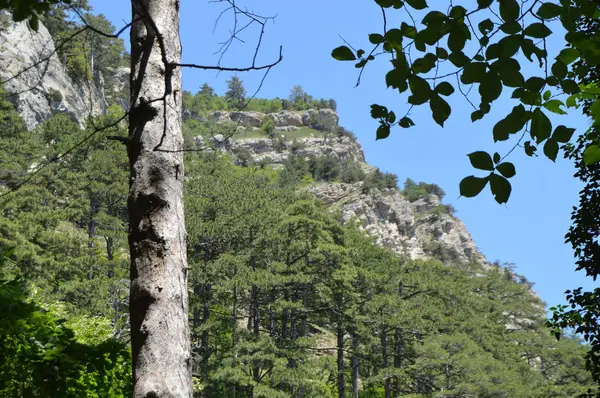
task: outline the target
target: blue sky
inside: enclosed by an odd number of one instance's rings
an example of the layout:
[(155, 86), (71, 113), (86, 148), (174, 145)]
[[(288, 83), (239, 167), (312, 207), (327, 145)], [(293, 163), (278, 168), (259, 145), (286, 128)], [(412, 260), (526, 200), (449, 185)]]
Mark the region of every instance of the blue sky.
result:
[[(292, 86), (300, 85), (314, 97), (334, 98), (337, 102), (341, 125), (355, 132), (364, 149), (367, 161), (385, 171), (396, 173), (402, 183), (408, 176), (414, 180), (438, 183), (446, 192), (445, 203), (451, 203), (457, 210), (457, 216), (466, 224), (478, 247), (489, 260), (515, 263), (519, 272), (535, 283), (535, 290), (550, 305), (564, 302), (563, 291), (580, 286), (588, 288), (598, 286), (581, 272), (575, 273), (572, 249), (563, 242), (570, 223), (570, 210), (576, 205), (580, 185), (572, 176), (574, 171), (569, 163), (561, 159), (554, 163), (544, 157), (529, 158), (518, 148), (509, 159), (517, 166), (517, 175), (512, 179), (513, 193), (507, 205), (498, 205), (487, 191), (473, 199), (459, 198), (458, 184), (462, 178), (475, 172), (470, 165), (466, 154), (478, 150), (506, 153), (510, 146), (493, 143), (491, 130), (496, 121), (506, 115), (515, 104), (504, 94), (495, 104), (492, 112), (483, 120), (472, 124), (469, 117), (471, 108), (455, 94), (452, 98), (452, 116), (443, 129), (433, 122), (427, 105), (413, 110), (410, 115), (417, 125), (409, 130), (395, 129), (387, 140), (375, 141), (376, 122), (369, 115), (370, 103), (386, 104), (400, 115), (407, 111), (406, 98), (385, 86), (384, 75), (388, 68), (387, 61), (381, 60), (365, 70), (360, 87), (354, 88), (358, 72), (351, 64), (334, 61), (330, 55), (332, 49), (342, 44), (340, 35), (357, 47), (369, 48), (367, 34), (381, 31), (381, 12), (373, 1), (356, 1), (349, 7), (349, 2), (340, 0), (308, 1), (247, 0), (237, 2), (260, 15), (277, 15), (273, 22), (268, 23), (257, 63), (269, 63), (278, 58), (279, 46), (283, 46), (284, 61), (268, 74), (259, 96), (268, 98), (287, 97)], [(215, 29), (215, 20), (225, 7), (225, 2), (211, 2), (203, 0), (181, 0), (181, 36), (184, 62), (211, 65), (216, 63), (218, 56), (214, 54), (226, 38), (233, 22), (230, 14), (224, 14)], [(222, 66), (250, 66), (258, 31), (249, 29), (243, 37), (245, 43), (236, 42), (222, 60)], [(184, 89), (195, 92), (204, 81), (223, 94), (230, 74), (185, 69), (183, 77)], [(130, 19), (130, 2), (123, 0), (90, 0), (97, 13), (104, 13), (118, 28)], [(554, 122), (585, 130), (588, 122), (575, 111), (567, 116), (552, 118)], [(263, 76), (259, 71), (239, 75), (249, 93), (254, 92)], [(398, 25), (405, 15), (394, 11), (388, 21), (389, 26)], [(560, 40), (552, 40), (548, 51), (559, 48)], [(524, 76), (535, 72), (535, 67), (524, 67)]]

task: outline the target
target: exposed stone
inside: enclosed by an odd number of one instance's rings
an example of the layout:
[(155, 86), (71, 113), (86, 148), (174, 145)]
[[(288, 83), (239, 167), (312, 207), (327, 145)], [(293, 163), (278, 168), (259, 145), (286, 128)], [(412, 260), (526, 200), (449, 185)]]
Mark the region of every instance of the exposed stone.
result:
[(329, 130), (333, 128), (338, 126), (339, 119), (339, 115), (334, 110), (330, 109), (308, 109), (302, 116), (302, 121), (303, 125), (308, 126), (315, 126), (325, 130)]
[(302, 117), (301, 113), (284, 110), (277, 113), (271, 113), (267, 115), (269, 117), (273, 119), (276, 127), (289, 126), (302, 127), (303, 125)]
[(363, 182), (352, 184), (322, 183), (308, 188), (318, 198), (341, 212), (342, 222), (346, 223), (354, 219), (359, 220), (362, 228), (375, 238), (377, 243), (390, 249), (399, 254), (414, 258), (435, 257), (430, 251), (431, 242), (453, 254), (458, 261), (472, 261), (482, 264), (488, 263), (479, 251), (463, 223), (449, 214), (427, 213), (439, 205), (439, 199), (433, 195), (429, 198), (412, 203), (405, 199), (397, 189), (380, 190), (372, 188), (363, 193)]
[(280, 131), (289, 132), (298, 130), (298, 127), (290, 125), (285, 125), (287, 126), (276, 126), (275, 129), (276, 131)]
[[(296, 148), (294, 152), (296, 155), (308, 157), (312, 155), (319, 156), (330, 155), (335, 156), (341, 159), (349, 159), (358, 162), (364, 162), (364, 155), (361, 147), (359, 143), (347, 137), (342, 137), (330, 139), (326, 141), (322, 138), (313, 137), (296, 139), (295, 144)], [(235, 150), (242, 148), (246, 148), (255, 161), (260, 161), (266, 158), (270, 158), (272, 164), (282, 164), (289, 155), (294, 141), (289, 141), (281, 143), (266, 137), (264, 138), (258, 138), (240, 139), (232, 140), (230, 149)]]
[(217, 111), (213, 113), (213, 117), (216, 122), (233, 122), (238, 123), (243, 126), (260, 127), (265, 116), (264, 114), (257, 112), (235, 112), (221, 111)]
[(6, 29), (0, 31), (0, 80), (4, 81), (4, 87), (9, 95), (8, 99), (14, 104), (16, 109), (23, 118), (28, 129), (32, 129), (55, 113), (65, 113), (82, 125), (87, 116), (91, 114), (95, 115), (105, 112), (107, 105), (99, 79), (95, 82), (81, 81), (74, 81), (67, 74), (55, 51), (54, 43), (46, 27), (40, 23), (38, 32), (31, 31), (26, 22), (8, 23)]

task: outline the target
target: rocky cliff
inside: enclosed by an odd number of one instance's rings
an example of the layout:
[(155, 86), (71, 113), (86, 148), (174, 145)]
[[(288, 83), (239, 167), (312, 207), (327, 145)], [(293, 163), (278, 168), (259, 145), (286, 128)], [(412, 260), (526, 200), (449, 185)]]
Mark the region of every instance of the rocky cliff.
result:
[(101, 77), (97, 76), (96, 81), (72, 80), (67, 74), (64, 66), (57, 55), (54, 41), (45, 26), (40, 24), (38, 32), (31, 31), (25, 22), (14, 23), (3, 13), (4, 24), (0, 29), (0, 82), (9, 95), (10, 100), (24, 119), (27, 128), (31, 130), (55, 113), (66, 113), (81, 124), (89, 114), (100, 114), (106, 110), (107, 104), (103, 91)]
[[(398, 188), (381, 189), (365, 186), (364, 180), (349, 184), (327, 182), (310, 185), (307, 189), (333, 209), (338, 210), (344, 223), (357, 219), (363, 229), (376, 238), (377, 243), (409, 258), (435, 257), (445, 261), (475, 262), (487, 266), (487, 261), (477, 248), (465, 225), (444, 208), (438, 196), (432, 195), (409, 201)], [(322, 110), (310, 110), (303, 113), (283, 111), (276, 114), (264, 114), (257, 112), (214, 112), (213, 117), (218, 123), (237, 122), (237, 128), (255, 131), (267, 117), (274, 119), (279, 130), (275, 137), (244, 138), (243, 134), (231, 138), (220, 135), (208, 139), (217, 149), (232, 152), (236, 157), (241, 153), (251, 156), (254, 161), (282, 167), (289, 154), (306, 157), (315, 156), (329, 156), (358, 163), (367, 175), (376, 172), (376, 168), (367, 164), (360, 144), (354, 137), (330, 135), (295, 138), (284, 133), (309, 124), (309, 118), (325, 123), (336, 126), (339, 118), (333, 110)], [(204, 139), (197, 136), (197, 143), (206, 144)]]
[[(488, 264), (460, 219), (443, 210), (439, 197), (432, 195), (411, 202), (397, 189), (365, 188), (363, 180), (352, 184), (334, 183), (317, 183), (307, 188), (318, 198), (340, 212), (343, 222), (357, 219), (363, 229), (375, 237), (378, 243), (410, 258), (435, 257), (447, 261), (472, 261), (482, 264)], [(103, 113), (107, 106), (106, 97), (117, 96), (126, 89), (128, 71), (125, 67), (115, 71), (116, 83), (109, 93), (104, 94), (101, 77), (95, 82), (76, 81), (69, 77), (55, 50), (55, 45), (47, 29), (42, 24), (37, 33), (30, 30), (26, 23), (8, 23), (0, 29), (0, 80), (30, 130), (57, 112), (65, 112), (81, 124), (89, 114)], [(232, 152), (236, 157), (243, 153), (256, 161), (282, 167), (287, 157), (292, 153), (298, 156), (329, 156), (358, 163), (367, 176), (377, 169), (366, 164), (361, 144), (349, 135), (322, 134), (336, 130), (339, 119), (338, 113), (330, 109), (311, 110), (296, 112), (286, 110), (274, 113), (217, 111), (211, 115), (212, 121), (218, 123), (233, 123), (243, 131), (256, 133), (268, 119), (272, 120), (274, 134), (244, 138), (244, 134), (229, 138), (220, 135), (209, 138), (210, 144), (218, 149)], [(290, 134), (302, 128), (316, 128), (315, 134), (295, 138)], [(205, 138), (197, 137), (196, 142), (201, 145), (208, 144)], [(199, 118), (196, 114), (184, 113), (184, 118)]]

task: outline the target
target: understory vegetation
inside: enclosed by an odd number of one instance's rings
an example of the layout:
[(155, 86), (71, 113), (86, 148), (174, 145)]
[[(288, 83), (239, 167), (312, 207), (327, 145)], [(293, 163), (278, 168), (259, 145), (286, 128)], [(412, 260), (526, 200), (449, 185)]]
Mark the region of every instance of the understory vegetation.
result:
[[(594, 385), (584, 369), (584, 347), (575, 337), (556, 341), (544, 326), (543, 304), (511, 268), (457, 263), (445, 266), (438, 259), (411, 261), (378, 246), (353, 223), (342, 226), (338, 216), (298, 188), (307, 175), (315, 181), (352, 181), (365, 177), (358, 166), (328, 159), (291, 156), (282, 172), (257, 165), (236, 166), (229, 155), (217, 152), (189, 152), (186, 156), (186, 216), (190, 273), (190, 313), (195, 389), (198, 397), (337, 397), (340, 391), (358, 389), (360, 397), (433, 397), (466, 396), (520, 398), (575, 397)], [(57, 162), (39, 170), (44, 161), (58, 155), (90, 133), (59, 113), (29, 133), (9, 102), (0, 102), (2, 145), (0, 152), (1, 215), (0, 220), (0, 250), (2, 254), (0, 305), (0, 396), (123, 397), (130, 395), (130, 356), (128, 343), (127, 157), (122, 142), (107, 137), (125, 137), (127, 127), (123, 123), (96, 135)], [(406, 182), (404, 192), (410, 199), (432, 194), (443, 196), (440, 187)], [(379, 188), (397, 187), (395, 175), (378, 173), (370, 183)], [(94, 120), (97, 126), (117, 121), (122, 111), (115, 105), (107, 114)], [(34, 171), (36, 176), (12, 195), (5, 192), (20, 186)]]
[[(205, 83), (196, 94), (184, 92), (186, 156), (185, 210), (190, 301), (189, 317), (195, 397), (331, 398), (351, 395), (366, 398), (402, 397), (413, 398), (539, 398), (584, 396), (596, 386), (585, 367), (586, 348), (577, 336), (564, 336), (558, 342), (545, 325), (544, 305), (512, 265), (465, 263), (451, 250), (433, 238), (422, 247), (433, 258), (413, 260), (394, 254), (367, 235), (357, 219), (342, 225), (340, 216), (300, 188), (314, 182), (362, 183), (363, 193), (398, 191), (398, 176), (377, 170), (367, 171), (357, 162), (332, 156), (302, 155), (302, 138), (356, 137), (343, 127), (312, 124), (293, 131), (278, 131), (268, 118), (256, 129), (238, 134), (267, 138), (290, 151), (280, 170), (268, 167), (270, 161), (255, 162), (250, 154), (200, 150), (211, 138), (231, 136), (239, 126), (211, 121), (211, 112), (243, 110), (266, 113), (337, 108), (333, 99), (315, 99), (297, 85), (286, 99), (249, 99), (241, 79), (233, 77), (222, 97)], [(106, 114), (90, 119), (83, 129), (65, 114), (56, 114), (30, 132), (17, 112), (0, 89), (0, 397), (125, 397), (132, 396), (129, 305), (129, 266), (127, 200), (130, 167), (123, 141), (128, 134), (117, 94)], [(129, 63), (121, 39), (82, 35), (58, 50), (71, 78), (92, 79), (97, 72), (110, 77), (112, 68)], [(78, 27), (59, 4), (40, 18), (56, 40), (70, 36)], [(410, 202), (443, 200), (444, 192), (438, 185), (406, 179), (400, 193)], [(106, 18), (89, 13), (84, 16), (102, 31), (115, 32)], [(455, 213), (450, 205), (437, 204), (423, 216), (434, 217)], [(78, 0), (76, 6), (89, 11), (86, 0)], [(50, 100), (59, 101), (58, 92), (50, 92)], [(113, 126), (98, 132), (94, 126)]]

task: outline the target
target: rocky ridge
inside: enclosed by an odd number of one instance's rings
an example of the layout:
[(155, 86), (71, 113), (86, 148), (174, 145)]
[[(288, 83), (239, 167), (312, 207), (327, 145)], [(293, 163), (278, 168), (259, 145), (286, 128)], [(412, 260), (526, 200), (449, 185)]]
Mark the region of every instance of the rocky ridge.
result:
[(12, 102), (23, 118), (27, 129), (32, 129), (56, 113), (65, 113), (82, 125), (87, 116), (100, 114), (106, 111), (107, 105), (103, 90), (102, 77), (98, 76), (95, 82), (73, 80), (67, 74), (64, 66), (58, 57), (53, 39), (44, 25), (40, 23), (38, 32), (31, 31), (26, 22), (13, 23), (6, 13), (1, 14), (9, 20), (0, 30), (0, 81), (9, 95), (8, 100)]
[[(487, 266), (488, 262), (477, 247), (463, 222), (444, 211), (439, 198), (433, 195), (411, 202), (397, 189), (365, 188), (363, 181), (350, 184), (338, 183), (319, 183), (308, 186), (308, 190), (329, 206), (339, 211), (343, 222), (358, 221), (362, 229), (375, 237), (377, 243), (409, 258), (435, 257), (447, 261), (475, 262)], [(219, 135), (210, 138), (210, 143), (219, 150), (231, 152), (237, 157), (241, 153), (248, 155), (256, 162), (267, 163), (280, 168), (291, 153), (297, 156), (333, 156), (341, 160), (350, 160), (359, 164), (368, 175), (377, 169), (366, 163), (362, 147), (356, 139), (346, 136), (311, 137), (291, 139), (282, 133), (275, 138), (230, 138)], [(283, 130), (301, 125), (306, 126), (309, 115), (318, 115), (317, 120), (338, 125), (339, 116), (332, 109), (307, 111), (303, 113), (284, 111), (274, 114), (264, 114), (257, 112), (214, 112), (213, 117), (217, 123), (236, 122), (239, 128), (256, 130), (267, 117), (276, 120), (276, 126)], [(206, 144), (203, 138), (197, 137), (196, 142), (202, 145)]]

